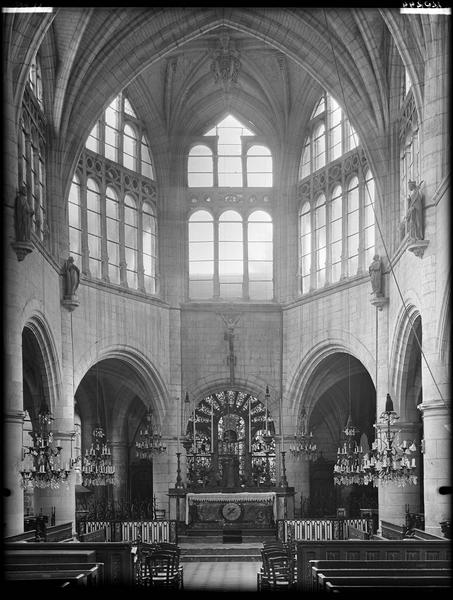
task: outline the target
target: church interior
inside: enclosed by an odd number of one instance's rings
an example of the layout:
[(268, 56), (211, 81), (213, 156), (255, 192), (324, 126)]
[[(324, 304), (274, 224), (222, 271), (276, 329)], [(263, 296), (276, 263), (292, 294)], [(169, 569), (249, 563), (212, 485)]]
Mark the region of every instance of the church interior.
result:
[(440, 11), (407, 13), (397, 8), (212, 7), (61, 7), (39, 11), (3, 10), (4, 134), (3, 190), (4, 460), (3, 538), (9, 544), (101, 540), (114, 544), (143, 543), (165, 529), (166, 541), (210, 539), (235, 543), (283, 537), (293, 543), (308, 539), (308, 523), (337, 532), (347, 527), (363, 540), (413, 537), (437, 544), (449, 539), (451, 502), (450, 325), (449, 13)]

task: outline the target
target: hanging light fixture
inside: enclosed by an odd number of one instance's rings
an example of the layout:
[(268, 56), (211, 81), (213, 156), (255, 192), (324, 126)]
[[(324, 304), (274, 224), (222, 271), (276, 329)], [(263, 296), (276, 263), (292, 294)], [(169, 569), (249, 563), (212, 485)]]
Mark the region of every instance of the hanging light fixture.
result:
[(416, 449), (415, 442), (409, 443), (405, 440), (398, 444), (396, 442), (397, 431), (390, 429), (399, 418), (393, 407), (393, 402), (389, 393), (387, 394), (385, 410), (380, 416), (381, 425), (377, 422), (374, 426), (376, 430), (376, 438), (369, 453), (365, 454), (363, 458), (363, 466), (366, 483), (372, 483), (376, 486), (380, 483), (395, 483), (399, 486), (403, 486), (417, 483), (417, 477), (415, 473), (416, 465), (415, 455)]
[(300, 427), (294, 436), (294, 440), (290, 446), (290, 451), (293, 457), (297, 458), (301, 458), (303, 457), (313, 461), (317, 458), (318, 454), (317, 447), (313, 440), (313, 435), (311, 431), (308, 431), (307, 424), (307, 417), (305, 407), (303, 407), (301, 412)]
[(260, 436), (261, 439), (264, 443), (269, 450), (271, 445), (274, 437), (268, 426), (268, 406), (270, 398), (270, 394), (268, 385), (266, 385), (265, 398), (265, 428), (261, 431)]
[(153, 414), (151, 408), (148, 409), (143, 419), (139, 429), (139, 435), (136, 442), (137, 456), (138, 458), (151, 461), (154, 455), (164, 453), (166, 449), (162, 442), (162, 436), (159, 428), (154, 425)]
[(99, 363), (97, 363), (96, 372), (96, 396), (97, 422), (92, 433), (92, 441), (90, 449), (86, 449), (82, 462), (82, 484), (87, 487), (108, 485), (115, 484), (115, 468), (112, 463), (112, 459), (111, 450), (106, 438), (104, 430), (100, 424), (99, 409)]
[[(54, 443), (53, 434), (50, 428), (53, 418), (47, 405), (43, 404), (39, 410), (37, 431), (32, 431), (28, 432), (33, 441), (33, 445), (23, 448), (24, 455), (22, 465), (20, 472), (22, 479), (21, 484), (24, 489), (43, 488), (50, 488), (55, 489), (59, 488), (62, 483), (67, 482), (70, 471), (70, 467), (67, 463), (64, 469), (61, 463), (61, 452), (62, 448), (60, 439)], [(29, 416), (25, 410), (25, 417)]]
[(347, 486), (355, 484), (364, 485), (364, 477), (362, 461), (363, 454), (362, 449), (356, 442), (356, 438), (359, 433), (359, 429), (353, 424), (352, 417), (352, 409), (350, 383), (350, 355), (348, 358), (348, 386), (349, 408), (349, 413), (346, 425), (343, 431), (344, 439), (343, 445), (338, 447), (337, 454), (337, 460), (334, 466), (334, 485), (340, 485)]
[(115, 468), (112, 463), (111, 449), (106, 441), (104, 441), (105, 435), (103, 428), (98, 423), (91, 434), (93, 438), (90, 450), (87, 449), (82, 462), (82, 471), (83, 485), (87, 487), (98, 486), (102, 486), (114, 484)]

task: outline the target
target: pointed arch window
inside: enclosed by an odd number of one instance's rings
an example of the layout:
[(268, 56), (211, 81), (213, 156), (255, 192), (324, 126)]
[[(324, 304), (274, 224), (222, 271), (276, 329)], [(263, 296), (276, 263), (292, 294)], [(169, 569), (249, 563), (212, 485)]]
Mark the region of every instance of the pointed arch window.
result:
[(200, 210), (192, 214), (188, 222), (189, 276), (189, 297), (194, 300), (201, 299), (209, 300), (214, 299), (230, 300), (235, 299), (248, 299), (258, 301), (273, 299), (273, 247), (272, 220), (269, 214), (260, 210), (252, 212), (246, 221), (236, 210), (225, 210), (216, 220), (208, 211)]
[(188, 159), (188, 187), (213, 187), (213, 154), (209, 147), (198, 144), (191, 148)]
[(338, 185), (333, 189), (330, 204), (330, 251), (331, 255), (330, 259), (331, 267), (331, 282), (336, 282), (340, 280), (341, 276), (342, 244), (343, 237), (342, 228), (342, 187)]
[(316, 266), (316, 287), (322, 287), (326, 282), (326, 199), (324, 194), (320, 194), (315, 202), (314, 221), (315, 253), (316, 258), (315, 262)]
[(301, 208), (299, 214), (299, 257), (300, 293), (305, 294), (326, 285), (333, 285), (345, 278), (368, 272), (369, 258), (374, 254), (375, 216), (373, 208), (375, 191), (373, 178), (360, 145), (360, 141), (346, 115), (333, 97), (325, 92), (313, 110), (302, 150), (299, 168), (299, 191)]
[(144, 136), (142, 136), (141, 141), (141, 173), (142, 175), (151, 179), (154, 179), (153, 165), (149, 148), (148, 144)]
[(364, 205), (364, 221), (363, 225), (364, 239), (364, 243), (365, 265), (369, 265), (372, 261), (375, 253), (375, 215), (374, 211), (375, 201), (375, 188), (374, 181), (371, 172), (368, 168), (365, 173)]
[(212, 215), (206, 211), (202, 210), (196, 212), (190, 217), (188, 225), (189, 247), (189, 294), (191, 298), (197, 298), (204, 299), (213, 297), (214, 271), (214, 223)]
[(120, 284), (120, 225), (119, 204), (118, 195), (113, 187), (107, 185), (106, 192), (106, 232), (107, 244), (108, 266), (108, 276), (110, 283), (116, 284)]
[(272, 164), (272, 156), (270, 151), (266, 146), (260, 145), (252, 145), (247, 152), (247, 167), (246, 171), (247, 175), (247, 185), (251, 187), (272, 187), (272, 173), (273, 169)]
[(243, 260), (243, 228), (241, 215), (235, 211), (229, 210), (221, 214), (219, 220), (219, 277), (220, 297), (226, 299), (237, 298), (241, 298), (243, 294), (243, 273), (244, 269)]
[[(259, 143), (251, 143), (255, 134), (247, 128), (230, 113), (214, 127), (205, 133), (189, 150), (187, 165), (187, 181), (188, 187), (273, 187), (273, 164), (271, 151), (266, 145)], [(206, 143), (201, 142), (206, 137)]]
[[(68, 200), (70, 252), (78, 255), (82, 266), (82, 272), (86, 277), (101, 278), (107, 283), (154, 295), (158, 293), (158, 253), (156, 204), (157, 190), (154, 180), (153, 161), (143, 126), (125, 93), (120, 93), (106, 108), (88, 135), (70, 190)], [(80, 226), (75, 224), (76, 207), (79, 206)]]
[(311, 284), (311, 275), (312, 269), (311, 265), (312, 261), (312, 237), (311, 214), (310, 202), (306, 201), (301, 208), (299, 215), (299, 224), (300, 246), (299, 250), (300, 260), (301, 289), (302, 293), (306, 293), (310, 290)]
[(250, 299), (259, 300), (268, 300), (272, 299), (273, 293), (273, 228), (271, 216), (263, 211), (258, 210), (251, 213), (248, 219), (248, 230), (247, 234), (248, 242), (248, 279), (249, 295)]
[(136, 133), (132, 126), (125, 123), (123, 131), (123, 166), (133, 171), (137, 171), (137, 138)]
[(82, 250), (82, 233), (81, 210), (81, 189), (80, 180), (77, 174), (74, 174), (69, 194), (68, 203), (70, 245), (71, 253), (77, 263), (81, 264)]
[(101, 198), (98, 185), (93, 178), (88, 178), (87, 183), (87, 224), (88, 240), (89, 262), (89, 270), (92, 277), (99, 279), (102, 277), (102, 244), (101, 221)]
[(359, 195), (358, 178), (355, 176), (350, 179), (347, 191), (346, 203), (347, 207), (347, 269), (349, 277), (356, 275), (358, 270), (359, 240)]
[(157, 219), (152, 205), (148, 202), (144, 202), (143, 207), (142, 230), (143, 259), (144, 281), (145, 291), (151, 294), (156, 294), (157, 264)]
[(132, 288), (137, 288), (137, 260), (138, 238), (138, 218), (137, 203), (134, 197), (130, 194), (126, 194), (124, 204), (124, 230), (125, 240), (125, 256), (127, 280), (127, 285)]
[(119, 144), (119, 132), (120, 98), (118, 95), (108, 106), (105, 111), (105, 142), (104, 149), (105, 157), (115, 162), (118, 162)]
[(313, 168), (315, 171), (325, 166), (326, 160), (326, 144), (325, 127), (324, 123), (320, 123), (314, 131), (313, 136)]

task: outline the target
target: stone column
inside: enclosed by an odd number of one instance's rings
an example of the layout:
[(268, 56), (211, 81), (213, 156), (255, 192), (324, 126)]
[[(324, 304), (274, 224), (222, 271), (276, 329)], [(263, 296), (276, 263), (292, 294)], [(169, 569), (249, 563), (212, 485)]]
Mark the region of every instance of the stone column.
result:
[(289, 451), (286, 455), (287, 479), (290, 486), (294, 487), (295, 492), (294, 499), (295, 509), (298, 514), (301, 506), (301, 498), (308, 501), (310, 494), (310, 462), (306, 457), (294, 458)]
[(115, 483), (112, 487), (113, 500), (116, 502), (127, 499), (128, 487), (129, 465), (129, 449), (127, 443), (123, 441), (111, 442), (112, 456), (112, 463), (115, 468)]
[(425, 516), (425, 531), (438, 535), (442, 535), (440, 521), (451, 520), (451, 494), (441, 494), (441, 487), (451, 487), (451, 409), (443, 400), (432, 400), (428, 403), (423, 402), (420, 406), (423, 416), (424, 450), (423, 458), (424, 462), (424, 494)]
[(3, 503), (3, 524), (5, 537), (22, 533), (24, 529), (24, 502), (23, 491), (20, 484), (21, 479), (19, 471), (22, 459), (23, 418), (24, 413), (18, 410), (16, 411), (9, 410), (3, 414), (4, 424), (4, 446), (5, 452), (3, 468), (3, 484), (4, 488)]

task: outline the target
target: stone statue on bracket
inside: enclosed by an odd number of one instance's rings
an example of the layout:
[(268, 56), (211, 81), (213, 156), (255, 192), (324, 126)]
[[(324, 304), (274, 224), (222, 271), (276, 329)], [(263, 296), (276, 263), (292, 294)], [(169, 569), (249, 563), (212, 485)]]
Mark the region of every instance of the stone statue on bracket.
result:
[(15, 200), (15, 215), (16, 237), (16, 241), (25, 242), (31, 241), (32, 219), (34, 212), (33, 208), (30, 205), (28, 199), (28, 189), (26, 184), (22, 184)]
[(74, 262), (74, 258), (70, 255), (67, 260), (65, 260), (62, 270), (63, 280), (63, 303), (69, 310), (73, 310), (79, 303), (76, 293), (80, 282), (80, 270)]
[(369, 268), (369, 272), (371, 283), (372, 289), (371, 293), (377, 296), (383, 296), (383, 268), (382, 261), (379, 255), (375, 254)]
[(408, 234), (411, 241), (418, 241), (424, 239), (423, 214), (423, 197), (420, 189), (423, 182), (422, 180), (418, 186), (415, 180), (409, 180), (408, 184), (410, 193), (407, 199), (406, 225)]
[(28, 187), (24, 182), (20, 187), (15, 199), (14, 209), (15, 235), (15, 241), (11, 244), (16, 253), (18, 260), (22, 261), (28, 253), (32, 252), (33, 248), (32, 237), (32, 222), (34, 211), (28, 199)]

